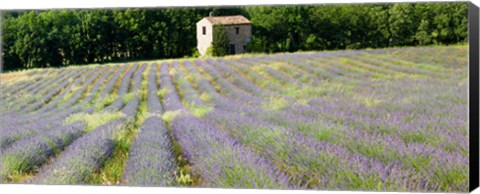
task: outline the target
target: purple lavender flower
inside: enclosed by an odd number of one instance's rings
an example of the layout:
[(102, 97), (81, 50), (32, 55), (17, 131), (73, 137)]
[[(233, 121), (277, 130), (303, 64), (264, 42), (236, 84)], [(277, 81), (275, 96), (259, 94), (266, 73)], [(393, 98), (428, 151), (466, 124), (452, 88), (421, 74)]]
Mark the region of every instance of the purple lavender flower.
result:
[(174, 186), (175, 180), (173, 175), (176, 168), (175, 157), (174, 157), (172, 145), (170, 141), (168, 131), (161, 118), (156, 116), (147, 118), (140, 128), (140, 131), (130, 149), (130, 155), (124, 171), (123, 179), (126, 185), (149, 186)]

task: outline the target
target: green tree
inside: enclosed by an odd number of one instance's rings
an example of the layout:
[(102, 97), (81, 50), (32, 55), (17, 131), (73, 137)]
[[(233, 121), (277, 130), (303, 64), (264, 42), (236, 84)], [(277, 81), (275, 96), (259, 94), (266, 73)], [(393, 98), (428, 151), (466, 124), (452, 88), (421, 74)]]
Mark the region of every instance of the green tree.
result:
[(390, 39), (390, 46), (411, 45), (413, 42), (414, 34), (416, 28), (414, 24), (413, 5), (410, 3), (399, 3), (393, 5), (389, 11), (390, 17), (389, 19), (391, 36)]
[(419, 45), (423, 45), (430, 44), (431, 40), (431, 34), (429, 30), (430, 30), (429, 25), (429, 21), (427, 20), (421, 20), (421, 21), (416, 34), (415, 35), (416, 40), (418, 41)]
[[(55, 67), (78, 64), (100, 63), (109, 61), (172, 58), (194, 55), (196, 44), (196, 23), (211, 12), (216, 16), (229, 15), (243, 15), (252, 21), (252, 36), (248, 51), (253, 52), (293, 52), (301, 50), (326, 50), (371, 48), (436, 44), (453, 44), (467, 41), (468, 3), (464, 2), (446, 3), (409, 3), (289, 6), (258, 6), (207, 8), (118, 9), (112, 10), (101, 10), (95, 9), (73, 10), (13, 11), (2, 12), (2, 44), (3, 70), (24, 68)], [(218, 37), (213, 40), (218, 47), (216, 55), (228, 54), (228, 41), (220, 41)], [(227, 36), (224, 32), (215, 35)]]
[(212, 55), (215, 56), (223, 56), (228, 54), (229, 44), (228, 36), (227, 35), (227, 31), (223, 25), (215, 25), (213, 30), (212, 49)]
[(4, 70), (15, 69), (19, 69), (24, 68), (22, 62), (19, 57), (15, 52), (15, 48), (14, 45), (16, 40), (16, 36), (15, 32), (17, 31), (16, 27), (17, 29), (18, 23), (17, 25), (18, 20), (12, 16), (5, 13), (3, 14), (5, 14), (3, 18), (2, 19), (2, 42), (3, 46), (2, 50), (3, 54), (2, 65), (1, 69)]
[(42, 26), (43, 23), (37, 15), (36, 11), (32, 11), (24, 13), (20, 16), (16, 27), (15, 36), (16, 41), (13, 46), (14, 54), (18, 56), (24, 68), (47, 67), (47, 64), (45, 64), (45, 42), (46, 36), (45, 31), (45, 27)]

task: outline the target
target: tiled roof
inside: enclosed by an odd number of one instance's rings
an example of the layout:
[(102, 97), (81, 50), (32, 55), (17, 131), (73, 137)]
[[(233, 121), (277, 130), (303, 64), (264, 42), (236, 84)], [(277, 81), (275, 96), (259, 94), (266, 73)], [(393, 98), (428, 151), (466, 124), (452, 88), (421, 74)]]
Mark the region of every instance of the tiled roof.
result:
[(216, 16), (204, 17), (213, 24), (215, 25), (218, 24), (226, 25), (243, 24), (251, 24), (250, 20), (241, 15), (237, 15), (233, 16)]

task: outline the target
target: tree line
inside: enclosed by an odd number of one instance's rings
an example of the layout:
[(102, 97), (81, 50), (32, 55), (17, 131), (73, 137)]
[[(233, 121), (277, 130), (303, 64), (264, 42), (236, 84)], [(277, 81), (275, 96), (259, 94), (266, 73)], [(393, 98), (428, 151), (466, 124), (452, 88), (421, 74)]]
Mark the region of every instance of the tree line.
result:
[(248, 47), (249, 52), (293, 52), (297, 51), (375, 48), (437, 44), (455, 44), (467, 41), (468, 13), (468, 2), (442, 3), (431, 3), (360, 4), (287, 6), (257, 6), (202, 8), (108, 9), (58, 10), (42, 10), (5, 12), (2, 17), (2, 46), (3, 70), (45, 67), (59, 67), (74, 64), (100, 63), (130, 60), (173, 58), (199, 55), (196, 49), (196, 23), (211, 12), (216, 16), (241, 14), (252, 20), (252, 40)]

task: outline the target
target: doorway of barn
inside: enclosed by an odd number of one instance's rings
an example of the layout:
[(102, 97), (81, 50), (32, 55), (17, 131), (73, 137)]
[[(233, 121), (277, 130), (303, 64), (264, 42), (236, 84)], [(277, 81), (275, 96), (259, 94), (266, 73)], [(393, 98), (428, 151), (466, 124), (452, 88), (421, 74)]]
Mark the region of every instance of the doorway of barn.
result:
[(235, 50), (235, 44), (230, 44), (229, 47), (230, 45), (230, 50), (229, 48), (230, 54), (235, 54), (236, 53)]

